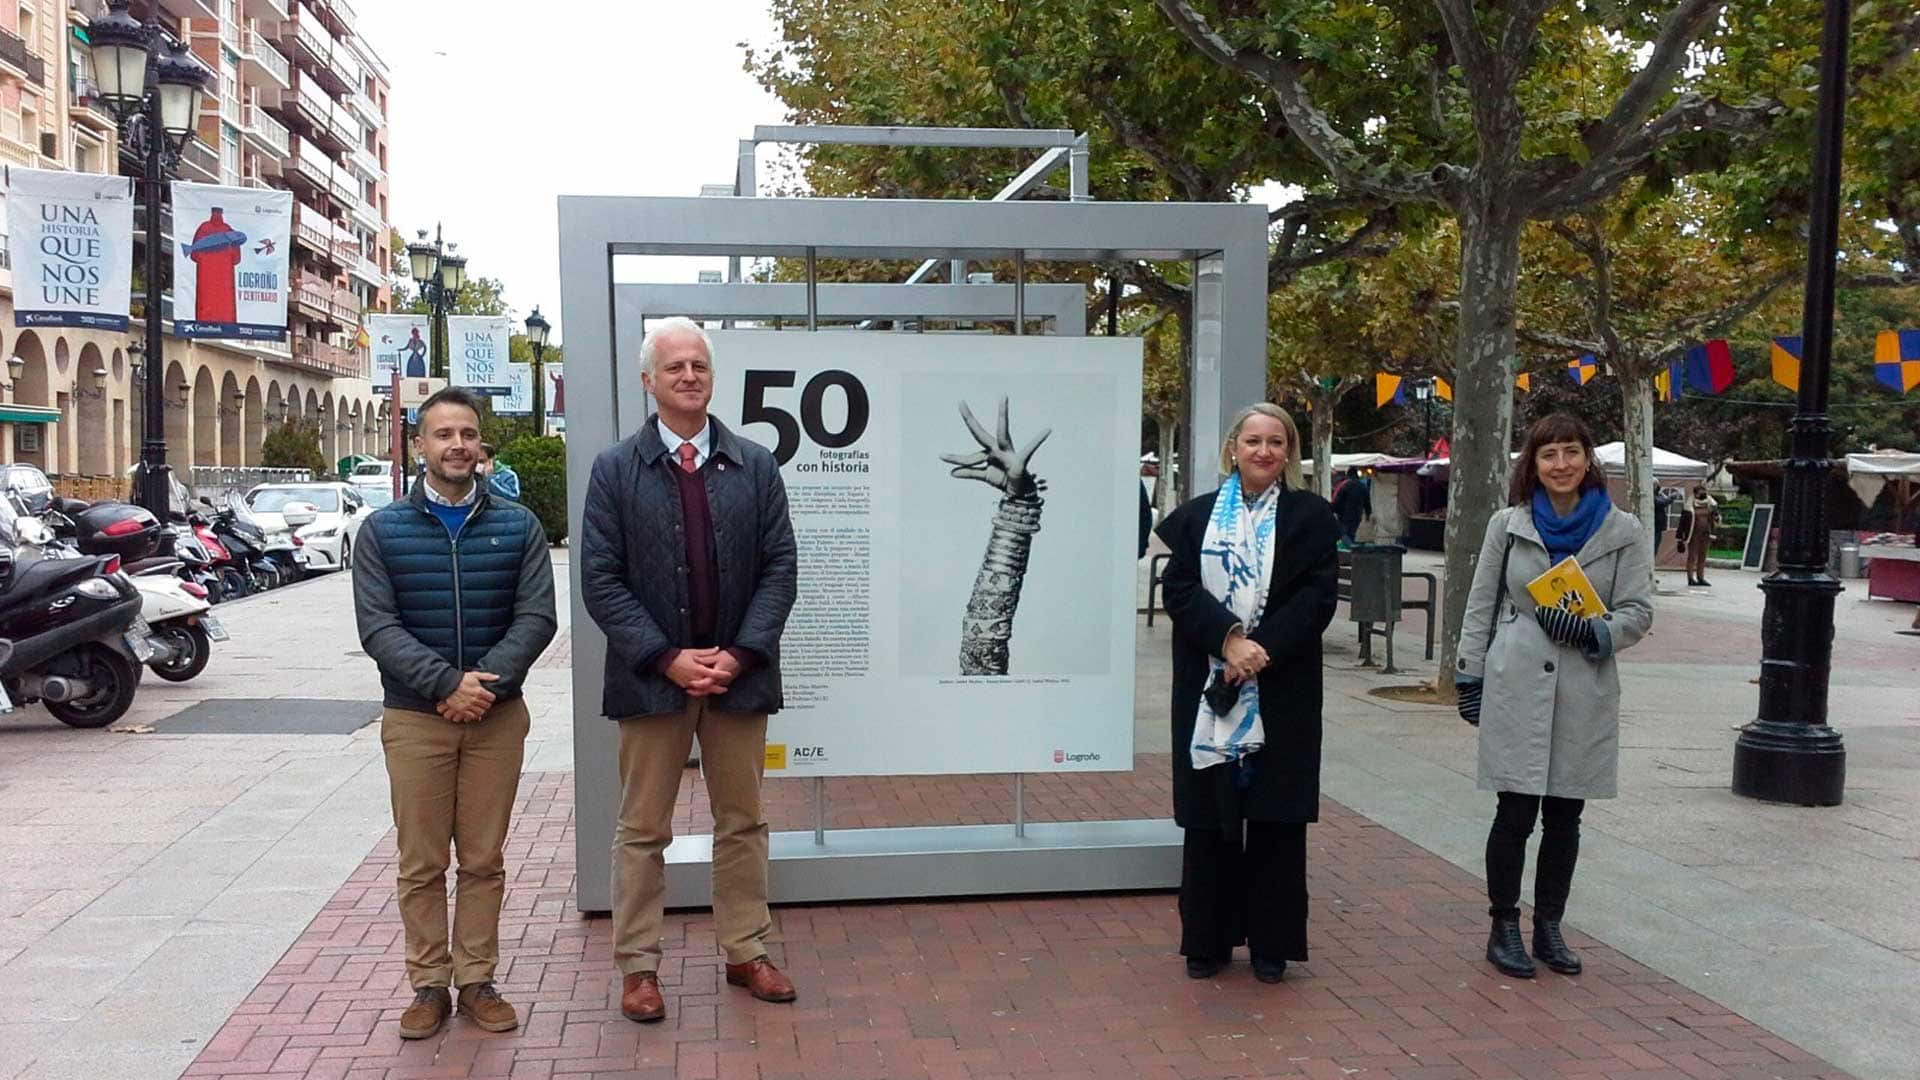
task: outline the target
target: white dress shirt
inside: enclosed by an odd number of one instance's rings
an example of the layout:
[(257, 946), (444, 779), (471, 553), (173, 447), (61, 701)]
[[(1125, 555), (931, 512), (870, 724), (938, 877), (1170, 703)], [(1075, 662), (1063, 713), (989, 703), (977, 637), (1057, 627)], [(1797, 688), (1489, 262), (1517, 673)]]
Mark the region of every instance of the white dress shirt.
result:
[(696, 470), (703, 466), (708, 459), (711, 443), (712, 431), (710, 422), (703, 422), (703, 426), (692, 439), (683, 439), (669, 428), (663, 421), (657, 419), (656, 424), (661, 438), (671, 459), (677, 465), (680, 459), (679, 448), (682, 443), (691, 443), (696, 451), (694, 461)]

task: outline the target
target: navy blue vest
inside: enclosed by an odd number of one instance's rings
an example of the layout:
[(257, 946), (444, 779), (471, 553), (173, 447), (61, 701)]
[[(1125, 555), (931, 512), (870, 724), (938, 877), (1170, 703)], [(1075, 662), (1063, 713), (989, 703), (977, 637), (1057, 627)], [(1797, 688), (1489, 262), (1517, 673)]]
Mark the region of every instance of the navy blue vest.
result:
[(500, 641), (512, 624), (520, 567), (525, 557), (531, 512), (515, 502), (482, 498), (455, 539), (432, 512), (411, 499), (394, 503), (372, 514), (364, 527), (374, 529), (404, 629), (463, 672)]

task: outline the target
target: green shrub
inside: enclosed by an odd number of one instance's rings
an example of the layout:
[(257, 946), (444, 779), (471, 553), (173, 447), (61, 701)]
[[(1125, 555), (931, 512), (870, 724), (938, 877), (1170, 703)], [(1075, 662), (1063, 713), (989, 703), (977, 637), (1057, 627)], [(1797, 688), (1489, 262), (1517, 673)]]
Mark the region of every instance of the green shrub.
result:
[(556, 436), (523, 436), (499, 450), (498, 460), (510, 466), (519, 477), (521, 502), (536, 514), (551, 541), (558, 543), (567, 536), (566, 452), (564, 440)]
[(261, 462), (264, 467), (279, 468), (308, 469), (312, 478), (318, 480), (331, 475), (331, 469), (321, 448), (319, 425), (289, 421), (270, 430), (264, 437), (261, 450)]

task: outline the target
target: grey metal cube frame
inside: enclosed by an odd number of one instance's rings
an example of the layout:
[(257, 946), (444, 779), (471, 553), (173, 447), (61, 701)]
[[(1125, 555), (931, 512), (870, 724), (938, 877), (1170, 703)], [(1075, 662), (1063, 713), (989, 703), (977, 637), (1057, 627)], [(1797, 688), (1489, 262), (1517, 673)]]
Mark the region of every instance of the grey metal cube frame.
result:
[[(571, 196), (558, 200), (562, 305), (569, 352), (568, 501), (570, 532), (577, 537), (593, 457), (631, 432), (648, 413), (633, 341), (621, 317), (623, 289), (658, 289), (615, 284), (614, 261), (619, 255), (995, 260), (1109, 263), (1122, 260), (1191, 261), (1193, 273), (1191, 440), (1195, 468), (1203, 467), (1237, 409), (1265, 397), (1267, 215), (1256, 205), (923, 200), (599, 197)], [(776, 833), (772, 838), (771, 899), (784, 902), (1172, 886), (1178, 879), (1180, 837), (1170, 820), (1008, 825)], [(614, 726), (599, 714), (606, 641), (583, 607), (579, 559), (570, 560), (578, 908), (600, 912), (611, 908), (610, 850), (620, 791)], [(699, 907), (708, 902), (705, 874), (683, 872), (706, 862), (705, 838), (682, 838), (669, 853), (668, 904)], [(808, 312), (834, 314), (821, 300), (832, 294), (807, 282)], [(1029, 319), (1046, 309), (1026, 310), (1032, 286), (1007, 292)], [(627, 293), (626, 312), (636, 316), (652, 305), (639, 293)]]

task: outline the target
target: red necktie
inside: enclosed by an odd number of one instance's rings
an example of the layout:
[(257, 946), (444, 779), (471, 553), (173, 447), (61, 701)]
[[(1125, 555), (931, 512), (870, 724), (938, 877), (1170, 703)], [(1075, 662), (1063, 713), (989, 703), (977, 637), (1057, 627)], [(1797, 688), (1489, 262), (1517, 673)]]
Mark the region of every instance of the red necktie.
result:
[(697, 452), (696, 448), (689, 442), (682, 442), (677, 450), (681, 468), (688, 473), (696, 473), (696, 465), (695, 461)]

